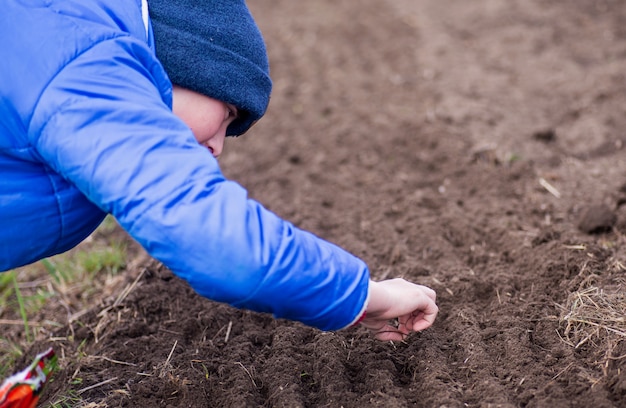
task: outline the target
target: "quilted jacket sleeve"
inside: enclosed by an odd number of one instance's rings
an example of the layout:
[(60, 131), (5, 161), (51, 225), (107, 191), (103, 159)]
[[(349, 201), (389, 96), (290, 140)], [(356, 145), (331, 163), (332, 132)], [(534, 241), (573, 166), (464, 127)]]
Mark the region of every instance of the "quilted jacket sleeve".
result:
[(346, 327), (360, 315), (366, 302), (369, 272), (364, 262), (338, 247), (284, 221), (249, 198), (241, 186), (224, 178), (216, 161), (207, 150), (197, 144), (190, 130), (173, 115), (159, 92), (155, 72), (160, 69), (148, 48), (124, 36), (101, 41), (72, 60), (48, 85), (39, 100), (28, 130), (29, 138), (43, 161), (73, 184), (104, 211), (113, 214), (122, 226), (152, 255), (189, 283), (200, 294), (211, 299), (301, 322), (325, 330), (333, 330)]

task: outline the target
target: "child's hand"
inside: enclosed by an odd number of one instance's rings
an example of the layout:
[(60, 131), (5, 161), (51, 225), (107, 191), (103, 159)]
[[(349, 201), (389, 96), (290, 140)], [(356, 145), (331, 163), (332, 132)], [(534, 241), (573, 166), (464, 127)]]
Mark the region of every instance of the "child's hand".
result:
[[(369, 281), (369, 303), (366, 311), (366, 315), (361, 324), (374, 332), (375, 337), (379, 340), (386, 341), (395, 340), (400, 341), (406, 338), (409, 333), (424, 330), (432, 325), (438, 312), (438, 308), (436, 304), (436, 294), (431, 288), (415, 284), (399, 278), (379, 282)], [(390, 320), (398, 318), (398, 326), (391, 325)]]

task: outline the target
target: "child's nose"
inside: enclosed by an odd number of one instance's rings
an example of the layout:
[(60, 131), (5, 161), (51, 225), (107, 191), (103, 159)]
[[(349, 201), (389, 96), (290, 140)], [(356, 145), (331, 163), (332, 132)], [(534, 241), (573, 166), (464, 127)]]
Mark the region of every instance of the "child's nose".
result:
[(225, 136), (225, 129), (207, 141), (205, 145), (211, 152), (214, 157), (218, 158), (221, 154), (223, 150), (224, 146)]

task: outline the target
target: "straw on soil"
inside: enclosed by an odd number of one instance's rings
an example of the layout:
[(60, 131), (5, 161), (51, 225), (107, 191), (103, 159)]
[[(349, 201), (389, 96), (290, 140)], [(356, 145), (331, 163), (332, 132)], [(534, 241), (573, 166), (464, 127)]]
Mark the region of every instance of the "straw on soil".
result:
[(593, 338), (601, 338), (603, 334), (626, 338), (626, 293), (624, 293), (622, 285), (611, 290), (609, 290), (593, 286), (570, 294), (563, 310), (561, 320), (565, 325), (563, 332), (563, 340), (577, 349)]

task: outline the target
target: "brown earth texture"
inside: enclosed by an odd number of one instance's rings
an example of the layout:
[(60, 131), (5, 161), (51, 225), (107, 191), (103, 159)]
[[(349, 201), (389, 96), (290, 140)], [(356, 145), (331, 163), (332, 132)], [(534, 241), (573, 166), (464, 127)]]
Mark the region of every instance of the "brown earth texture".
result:
[(94, 298), (92, 308), (32, 347), (34, 352), (54, 346), (62, 365), (42, 397), (42, 407), (75, 390), (89, 406), (134, 407), (626, 407), (626, 236), (626, 6), (622, 0), (360, 0), (250, 0), (249, 5), (267, 42), (274, 87), (269, 112), (246, 136), (229, 140), (221, 161), (224, 174), (248, 188), (250, 195), (287, 220), (355, 253), (369, 264), (374, 279), (400, 277), (435, 288), (441, 313), (432, 328), (395, 343), (375, 341), (363, 327), (327, 333), (262, 314), (239, 310), (201, 298), (163, 266), (145, 256), (129, 263), (119, 292)]

